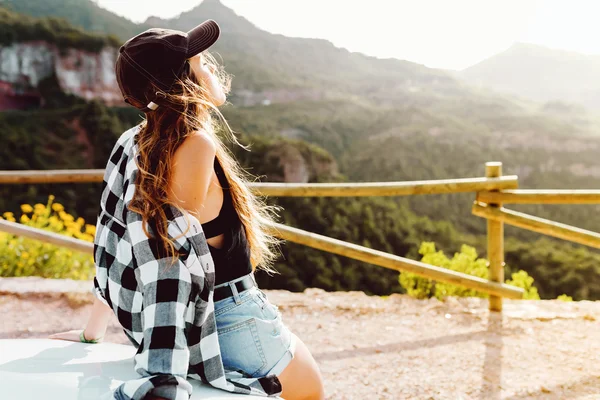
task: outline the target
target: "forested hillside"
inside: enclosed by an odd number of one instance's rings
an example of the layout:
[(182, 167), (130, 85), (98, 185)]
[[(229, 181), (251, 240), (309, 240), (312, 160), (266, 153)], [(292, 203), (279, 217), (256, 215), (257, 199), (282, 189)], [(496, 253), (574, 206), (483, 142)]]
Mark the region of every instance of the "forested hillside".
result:
[(99, 33), (114, 35), (121, 38), (132, 36), (140, 32), (142, 29), (127, 19), (116, 15), (111, 12), (100, 7), (94, 1), (68, 0), (54, 0), (50, 1), (36, 0), (0, 0), (0, 5), (19, 13), (35, 17), (53, 17), (63, 19), (68, 21), (77, 28)]
[[(206, 0), (194, 9), (172, 20), (151, 19), (143, 26), (116, 17), (86, 0), (4, 0), (1, 4), (36, 15), (61, 15), (76, 25), (99, 32), (118, 34), (122, 41), (151, 25), (187, 30), (205, 18), (215, 18), (224, 31), (215, 49), (229, 71), (235, 75), (231, 104), (222, 110), (243, 143), (253, 143), (252, 153), (234, 149), (242, 164), (266, 181), (283, 179), (282, 165), (286, 161), (279, 149), (305, 142), (313, 144), (300, 152), (312, 171), (320, 170), (312, 163), (324, 157), (337, 166), (320, 175), (313, 172), (310, 181), (388, 181), (483, 176), (485, 161), (504, 161), (506, 174), (519, 174), (521, 188), (543, 188), (594, 187), (599, 172), (596, 154), (600, 142), (593, 119), (583, 114), (574, 119), (553, 111), (553, 107), (528, 103), (467, 86), (445, 72), (400, 60), (382, 60), (342, 50), (323, 40), (289, 38), (261, 31), (216, 0)], [(484, 221), (469, 214), (473, 195), (369, 199), (269, 199), (285, 207), (283, 221), (294, 226), (415, 259), (421, 241), (433, 241), (448, 254), (459, 250), (462, 243), (475, 245), (484, 254)], [(123, 130), (140, 120), (134, 109), (110, 109), (97, 102), (53, 104), (54, 109), (6, 113), (0, 116), (0, 134), (7, 138), (2, 169), (28, 169), (101, 167), (109, 145)], [(553, 297), (564, 292), (578, 298), (600, 298), (600, 256), (588, 250), (513, 229), (507, 229), (507, 272), (523, 268), (535, 278), (542, 296)], [(400, 290), (396, 273), (289, 244), (277, 267), (283, 274), (264, 281), (264, 286), (300, 290), (309, 285), (332, 290), (362, 290), (380, 294)], [(94, 216), (98, 187), (91, 185), (54, 185), (4, 189), (2, 209), (18, 208), (19, 201), (42, 201), (48, 191), (63, 194), (65, 204), (90, 221)], [(596, 231), (600, 219), (597, 206), (514, 207)], [(72, 139), (83, 129), (89, 140), (79, 145)]]

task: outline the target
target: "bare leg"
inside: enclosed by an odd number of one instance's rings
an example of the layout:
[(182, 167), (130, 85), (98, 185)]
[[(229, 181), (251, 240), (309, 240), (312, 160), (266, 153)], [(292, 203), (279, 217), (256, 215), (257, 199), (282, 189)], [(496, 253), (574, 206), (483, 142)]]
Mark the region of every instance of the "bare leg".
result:
[(284, 400), (321, 400), (325, 399), (322, 376), (317, 364), (312, 355), (304, 343), (293, 333), (291, 334), (295, 336), (296, 342), (296, 347), (293, 359), (278, 377), (282, 385), (283, 390), (281, 396)]

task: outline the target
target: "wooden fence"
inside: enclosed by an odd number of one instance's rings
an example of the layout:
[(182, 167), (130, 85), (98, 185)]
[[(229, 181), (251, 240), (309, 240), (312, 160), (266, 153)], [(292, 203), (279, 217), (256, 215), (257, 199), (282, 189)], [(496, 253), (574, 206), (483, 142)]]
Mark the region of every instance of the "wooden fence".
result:
[[(276, 223), (269, 226), (272, 233), (282, 239), (393, 270), (410, 272), (426, 278), (459, 285), (490, 294), (489, 308), (493, 311), (502, 311), (502, 298), (518, 299), (523, 297), (524, 290), (504, 283), (504, 223), (582, 244), (600, 248), (600, 234), (505, 209), (503, 204), (600, 204), (600, 191), (588, 190), (518, 190), (518, 176), (502, 176), (502, 163), (490, 162), (486, 164), (485, 177), (475, 178), (404, 182), (334, 183), (299, 184), (293, 183), (249, 183), (251, 189), (259, 195), (268, 196), (323, 197), (364, 196), (399, 196), (472, 192), (477, 194), (471, 213), (487, 219), (487, 239), (489, 267), (489, 280), (431, 265)], [(68, 183), (102, 182), (104, 170), (51, 170), (47, 171), (0, 171), (0, 184)], [(0, 219), (0, 231), (20, 235), (91, 254), (94, 244)]]

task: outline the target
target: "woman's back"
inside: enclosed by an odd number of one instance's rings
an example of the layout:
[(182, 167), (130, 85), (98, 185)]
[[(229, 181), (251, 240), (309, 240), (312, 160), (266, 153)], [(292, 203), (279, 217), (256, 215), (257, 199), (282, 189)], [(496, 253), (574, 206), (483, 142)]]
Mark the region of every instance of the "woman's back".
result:
[[(223, 190), (214, 169), (214, 165), (216, 158), (216, 145), (208, 135), (201, 132), (197, 132), (193, 135), (185, 138), (173, 155), (173, 161), (167, 194), (171, 201), (195, 215), (202, 224), (214, 219), (218, 216), (223, 204), (224, 198)], [(221, 248), (225, 239), (225, 234), (207, 239), (207, 243), (216, 248)]]
[[(169, 191), (171, 200), (190, 212), (195, 213), (202, 226), (209, 248), (215, 264), (215, 285), (235, 279), (251, 272), (250, 253), (244, 230), (232, 202), (229, 184), (224, 171), (214, 151), (214, 144), (209, 136), (202, 133), (195, 133), (201, 138), (186, 138), (174, 155), (174, 169), (169, 186), (175, 190)], [(200, 204), (197, 198), (190, 199), (189, 185), (194, 181), (190, 179), (190, 174), (199, 176), (195, 184), (201, 187), (208, 181), (208, 185), (204, 199), (204, 203)], [(211, 157), (212, 161), (207, 171), (199, 170), (209, 164)], [(186, 198), (187, 202), (180, 202), (181, 197)]]

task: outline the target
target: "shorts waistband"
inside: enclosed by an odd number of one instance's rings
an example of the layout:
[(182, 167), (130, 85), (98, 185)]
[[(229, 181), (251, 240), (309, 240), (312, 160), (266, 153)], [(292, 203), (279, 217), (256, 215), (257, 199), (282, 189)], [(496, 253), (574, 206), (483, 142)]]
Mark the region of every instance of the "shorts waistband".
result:
[(244, 279), (249, 276), (251, 276), (255, 283), (256, 285), (256, 281), (253, 272), (252, 272), (227, 282), (222, 283), (214, 286), (214, 289), (232, 284), (233, 284)]
[(213, 293), (213, 298), (215, 302), (217, 301), (224, 300), (229, 298), (233, 298), (236, 304), (240, 304), (242, 301), (240, 296), (240, 292), (243, 292), (252, 288), (258, 286), (253, 273), (250, 273), (230, 281), (215, 286)]

